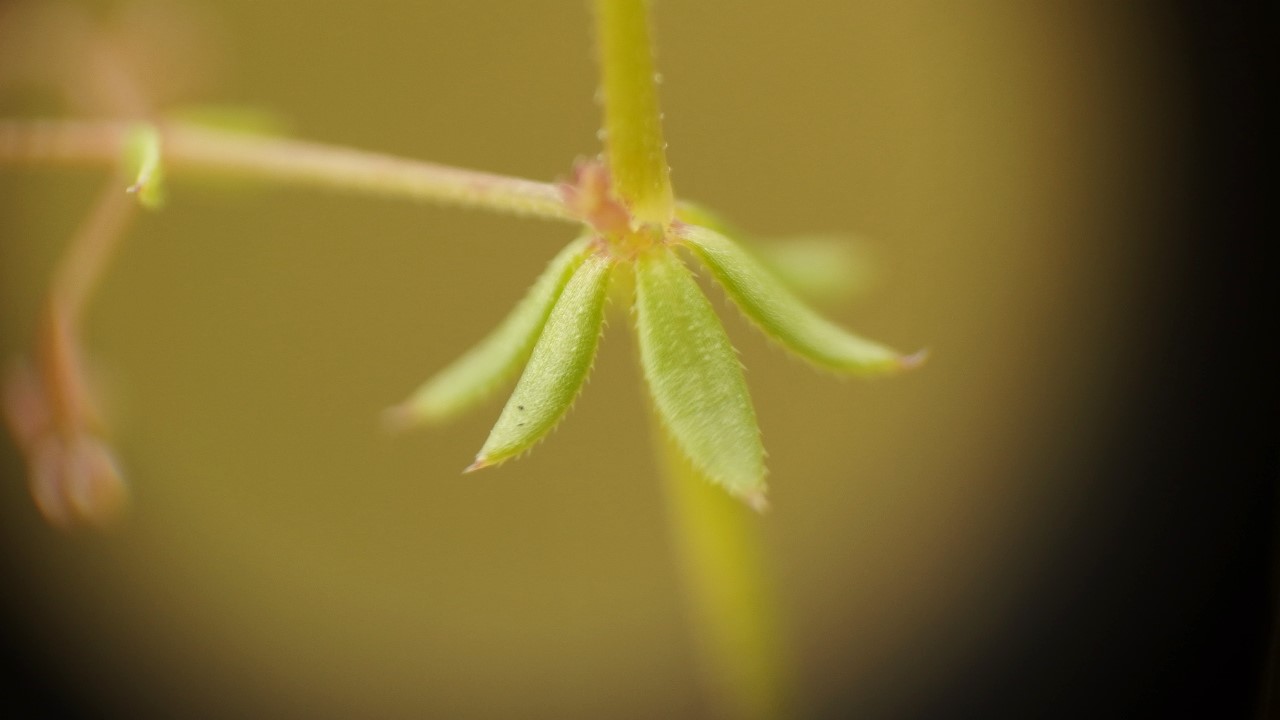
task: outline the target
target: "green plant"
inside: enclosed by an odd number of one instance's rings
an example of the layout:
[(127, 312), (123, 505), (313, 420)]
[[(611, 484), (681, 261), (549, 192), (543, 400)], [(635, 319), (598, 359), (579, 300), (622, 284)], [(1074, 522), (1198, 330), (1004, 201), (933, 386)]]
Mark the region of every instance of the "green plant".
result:
[(743, 598), (765, 595), (747, 520), (708, 489), (713, 483), (758, 511), (766, 507), (764, 452), (742, 370), (724, 329), (683, 258), (702, 266), (755, 325), (785, 348), (823, 369), (862, 375), (894, 373), (920, 364), (923, 354), (904, 355), (841, 329), (813, 312), (710, 212), (675, 199), (669, 178), (645, 4), (640, 0), (598, 0), (595, 4), (603, 82), (605, 151), (599, 159), (577, 164), (570, 183), (546, 184), (149, 115), (108, 121), (7, 121), (0, 124), (0, 162), (100, 162), (116, 169), (52, 280), (33, 364), (17, 364), (6, 384), (5, 408), (15, 439), (26, 452), (35, 500), (48, 519), (64, 525), (107, 523), (124, 504), (124, 485), (79, 361), (79, 321), (135, 206), (161, 207), (166, 172), (207, 171), (459, 204), (575, 223), (581, 234), (556, 256), (514, 310), (491, 334), (388, 413), (395, 426), (441, 422), (469, 410), (519, 373), (515, 388), (468, 472), (496, 465), (530, 450), (565, 416), (591, 370), (611, 283), (634, 280), (633, 311), (644, 373), (664, 441), (663, 455), (687, 561), (704, 625), (711, 626), (726, 684), (744, 716), (780, 714), (782, 689), (768, 612), (739, 610), (757, 607)]

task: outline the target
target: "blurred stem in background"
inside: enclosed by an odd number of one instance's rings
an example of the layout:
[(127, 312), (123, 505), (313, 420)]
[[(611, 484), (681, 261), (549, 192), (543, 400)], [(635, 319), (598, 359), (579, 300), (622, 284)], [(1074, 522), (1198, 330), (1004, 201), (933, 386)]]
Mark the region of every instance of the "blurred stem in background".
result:
[(789, 671), (772, 587), (766, 571), (765, 552), (759, 515), (740, 500), (732, 497), (697, 472), (654, 418), (653, 430), (658, 458), (664, 475), (671, 535), (687, 591), (687, 611), (693, 623), (707, 685), (725, 717), (744, 720), (772, 720), (789, 716), (792, 699)]

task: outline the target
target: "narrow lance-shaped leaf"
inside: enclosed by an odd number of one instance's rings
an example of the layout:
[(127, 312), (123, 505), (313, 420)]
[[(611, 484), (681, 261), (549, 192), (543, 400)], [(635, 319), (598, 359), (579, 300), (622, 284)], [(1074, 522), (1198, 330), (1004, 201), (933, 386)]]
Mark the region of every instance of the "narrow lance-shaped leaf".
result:
[(418, 422), (441, 422), (462, 413), (488, 398), (499, 386), (511, 378), (530, 355), (556, 302), (569, 279), (590, 251), (590, 237), (584, 236), (571, 243), (559, 252), (508, 316), (478, 344), (421, 386), (408, 400), (392, 409), (391, 417), (393, 424), (402, 425)]
[(643, 369), (662, 424), (700, 472), (759, 509), (764, 506), (764, 453), (755, 416), (739, 361), (715, 312), (686, 267), (665, 245), (643, 255), (636, 260), (636, 318)]
[(159, 209), (164, 201), (163, 175), (161, 157), (161, 136), (156, 127), (148, 124), (140, 124), (130, 129), (124, 145), (124, 168), (126, 176), (134, 179), (133, 184), (128, 187), (127, 191), (136, 195), (140, 204), (149, 209)]
[(665, 225), (671, 220), (674, 208), (656, 88), (656, 76), (652, 53), (646, 0), (595, 0), (601, 68), (607, 155), (616, 193), (627, 204), (635, 218), (641, 221)]
[(498, 464), (527, 450), (549, 433), (569, 409), (589, 374), (600, 335), (609, 276), (613, 261), (607, 256), (596, 254), (586, 258), (570, 278), (549, 316), (520, 380), (475, 461), (466, 471), (471, 471)]
[(706, 265), (739, 308), (770, 336), (795, 353), (820, 366), (839, 371), (868, 375), (890, 373), (919, 365), (924, 359), (923, 353), (904, 356), (884, 346), (857, 336), (824, 319), (799, 300), (747, 253), (726, 237), (704, 228), (684, 224), (675, 232)]

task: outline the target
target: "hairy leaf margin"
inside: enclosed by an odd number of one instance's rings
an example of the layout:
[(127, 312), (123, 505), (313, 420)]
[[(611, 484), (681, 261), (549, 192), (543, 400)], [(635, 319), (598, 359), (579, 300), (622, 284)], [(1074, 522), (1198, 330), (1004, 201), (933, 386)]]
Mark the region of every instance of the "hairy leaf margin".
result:
[(756, 419), (740, 363), (715, 312), (687, 268), (670, 247), (660, 246), (637, 257), (634, 267), (636, 291), (635, 312), (643, 370), (662, 425), (698, 471), (755, 507), (762, 508), (765, 488), (764, 452)]
[(439, 423), (455, 417), (482, 402), (513, 376), (529, 357), (557, 301), (569, 280), (591, 250), (591, 236), (582, 236), (564, 247), (550, 262), (525, 295), (499, 325), (476, 345), (423, 384), (405, 401), (390, 410), (390, 420), (398, 426), (420, 423)]
[(797, 355), (821, 367), (841, 372), (869, 376), (894, 373), (920, 365), (925, 357), (923, 352), (912, 355), (903, 355), (887, 347), (847, 331), (822, 317), (797, 298), (749, 254), (729, 238), (703, 227), (681, 224), (675, 230), (676, 235), (708, 269), (738, 307), (769, 336)]
[(605, 254), (597, 253), (586, 257), (566, 284), (549, 316), (521, 377), (475, 461), (466, 471), (471, 471), (501, 463), (526, 451), (548, 434), (568, 411), (589, 375), (600, 337), (609, 280), (614, 260)]

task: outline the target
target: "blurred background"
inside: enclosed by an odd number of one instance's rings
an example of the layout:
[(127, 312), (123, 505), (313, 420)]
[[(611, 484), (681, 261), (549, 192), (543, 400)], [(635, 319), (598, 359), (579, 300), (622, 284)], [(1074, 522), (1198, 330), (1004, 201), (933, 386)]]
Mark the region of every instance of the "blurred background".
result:
[[(1259, 338), (1275, 319), (1252, 323), (1257, 279), (1273, 271), (1253, 243), (1259, 116), (1251, 86), (1262, 70), (1247, 10), (1107, 2), (656, 2), (658, 58), (675, 188), (758, 235), (847, 234), (872, 264), (874, 283), (827, 312), (852, 328), (903, 349), (931, 348), (928, 367), (892, 381), (846, 381), (813, 371), (769, 345), (731, 311), (724, 317), (745, 364), (769, 454), (772, 512), (762, 520), (806, 710), (814, 718), (1261, 717), (1264, 657), (1270, 636), (1275, 457), (1273, 355)], [(86, 339), (135, 501), (124, 523), (105, 535), (48, 528), (28, 497), (22, 459), (7, 437), (0, 444), (0, 611), (6, 663), (0, 706), (25, 717), (704, 718), (712, 712), (701, 694), (628, 321), (616, 306), (590, 385), (563, 426), (527, 459), (463, 477), (503, 399), (446, 428), (388, 437), (378, 414), (492, 328), (573, 231), (568, 225), (295, 189), (218, 188), (173, 177), (168, 207), (137, 222), (91, 312)], [(206, 5), (74, 3), (137, 47), (140, 73), (163, 101), (243, 104), (278, 112), (296, 136), (543, 180), (566, 178), (574, 158), (596, 154), (595, 66), (587, 3), (224, 0)], [(28, 353), (49, 270), (103, 182), (101, 171), (0, 168), (0, 356)], [(0, 89), (0, 117), (65, 113), (52, 92), (10, 82)], [(0, 2), (0, 22), (16, 22), (18, 2)], [(50, 40), (36, 57), (76, 52)]]

